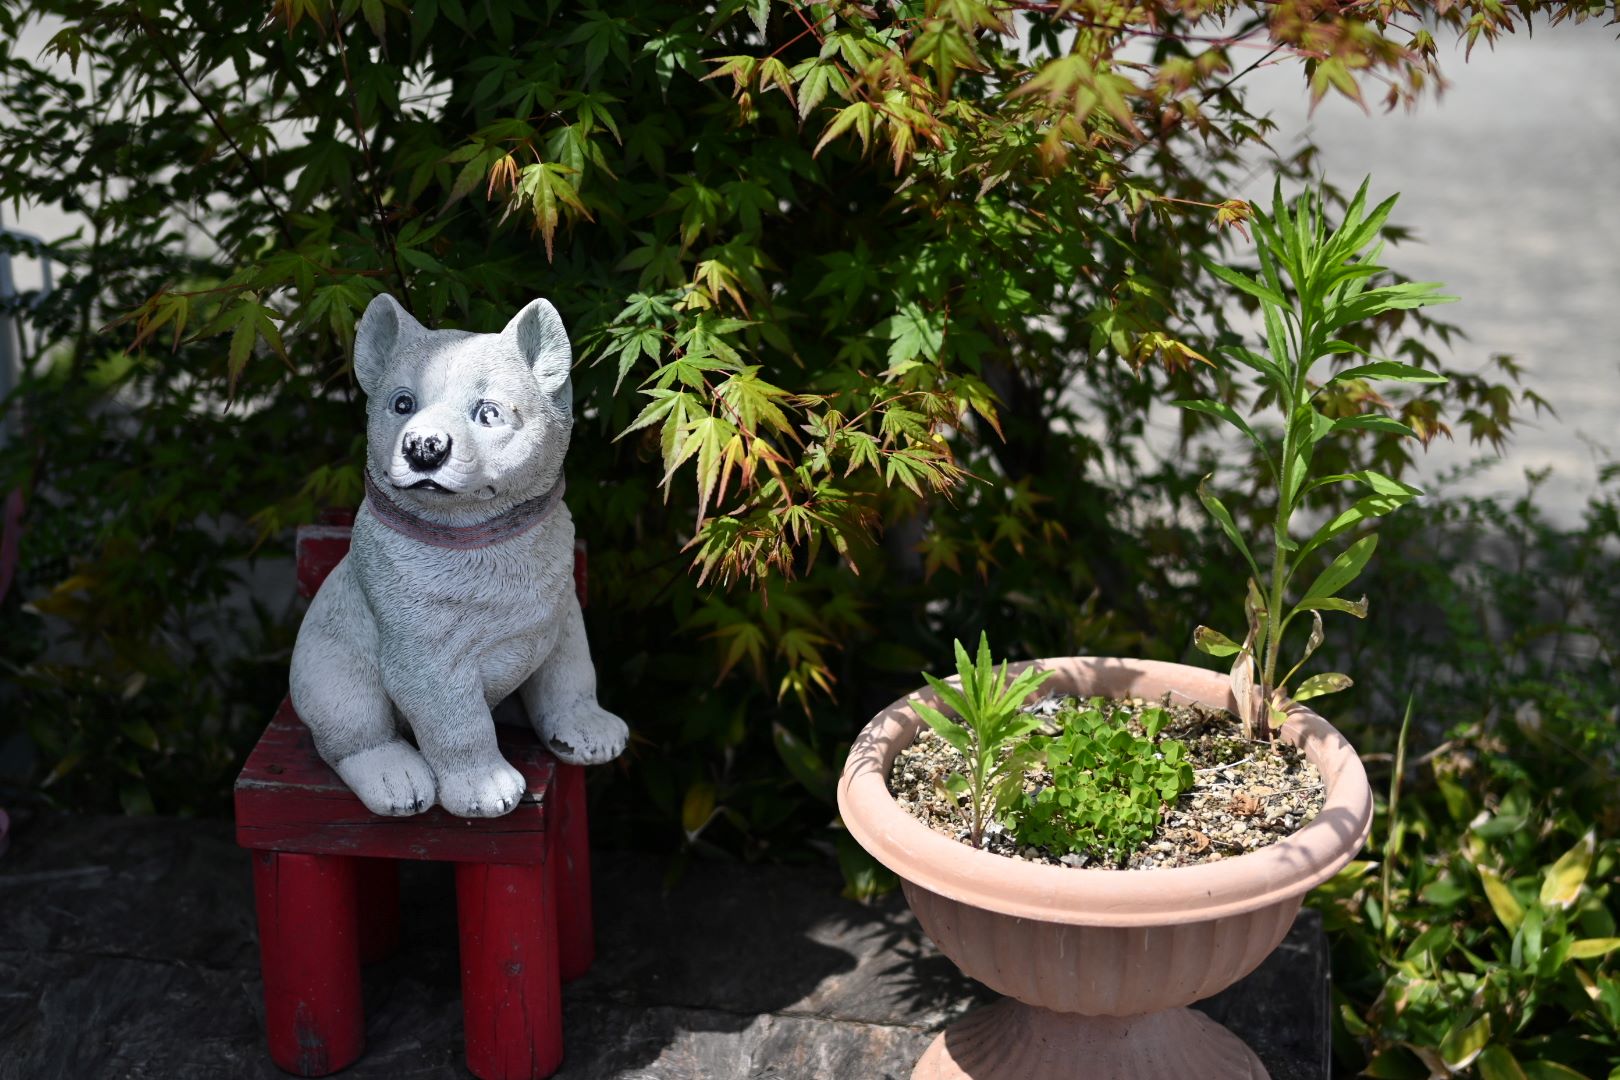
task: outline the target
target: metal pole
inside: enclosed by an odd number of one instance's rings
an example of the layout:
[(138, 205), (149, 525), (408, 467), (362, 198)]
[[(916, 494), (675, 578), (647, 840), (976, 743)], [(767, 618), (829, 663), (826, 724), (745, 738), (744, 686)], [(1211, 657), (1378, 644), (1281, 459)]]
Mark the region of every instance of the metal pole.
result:
[[(0, 247), (0, 402), (14, 390), (21, 373), (22, 328), (16, 312), (20, 298), (14, 279), (11, 251)], [(0, 210), (0, 235), (33, 242), (40, 267), (42, 286), (39, 292), (40, 298), (50, 294), (53, 284), (50, 261), (43, 251), (43, 245), (39, 237), (4, 227), (3, 210)], [(15, 426), (15, 418), (8, 412), (0, 421), (0, 446), (4, 445)]]
[[(0, 249), (0, 401), (6, 399), (15, 387), (18, 374), (18, 340), (11, 307), (17, 296), (12, 271), (12, 261), (9, 249)], [(8, 413), (0, 424), (0, 446), (5, 445), (12, 423)], [(3, 211), (0, 211), (0, 235), (10, 235), (4, 226)]]

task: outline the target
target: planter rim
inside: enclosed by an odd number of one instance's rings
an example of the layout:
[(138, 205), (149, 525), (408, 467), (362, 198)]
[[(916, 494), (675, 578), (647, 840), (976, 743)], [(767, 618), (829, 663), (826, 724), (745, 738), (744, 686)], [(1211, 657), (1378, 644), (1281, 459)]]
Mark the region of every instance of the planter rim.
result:
[[(1131, 927), (1184, 924), (1236, 915), (1297, 897), (1334, 875), (1359, 852), (1369, 835), (1373, 810), (1371, 792), (1359, 758), (1346, 739), (1318, 714), (1294, 703), (1280, 737), (1300, 747), (1323, 775), (1325, 802), (1317, 816), (1294, 833), (1266, 848), (1202, 865), (1146, 870), (1105, 870), (1035, 864), (983, 851), (937, 832), (902, 809), (888, 789), (887, 775), (895, 757), (914, 737), (923, 720), (907, 703), (916, 698), (933, 702), (934, 694), (925, 688), (893, 702), (866, 725), (851, 748), (838, 785), (838, 806), (846, 828), (871, 855), (905, 880), (953, 900), (1019, 918), (1075, 925)], [(1031, 666), (1056, 672), (1043, 691), (1162, 698), (1167, 691), (1215, 707), (1234, 707), (1226, 674), (1162, 661), (1090, 657), (1038, 659), (1008, 666), (1013, 673)]]

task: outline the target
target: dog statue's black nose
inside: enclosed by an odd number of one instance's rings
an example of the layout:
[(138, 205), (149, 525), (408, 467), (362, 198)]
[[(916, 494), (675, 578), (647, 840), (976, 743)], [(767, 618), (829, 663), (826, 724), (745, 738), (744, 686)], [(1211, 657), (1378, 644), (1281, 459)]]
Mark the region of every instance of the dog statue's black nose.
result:
[(423, 433), (412, 432), (405, 435), (402, 444), (402, 452), (406, 460), (414, 469), (425, 472), (437, 469), (449, 455), (451, 448), (451, 439), (448, 434), (435, 432)]

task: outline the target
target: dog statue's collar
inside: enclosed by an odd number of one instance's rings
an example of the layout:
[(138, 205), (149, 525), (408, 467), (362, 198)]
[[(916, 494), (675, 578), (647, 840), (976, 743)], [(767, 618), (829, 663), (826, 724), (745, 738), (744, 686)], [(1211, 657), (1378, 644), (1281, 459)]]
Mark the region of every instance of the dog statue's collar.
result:
[(565, 486), (562, 478), (546, 493), (521, 503), (494, 517), (472, 525), (454, 526), (429, 521), (396, 504), (381, 488), (367, 469), (363, 471), (367, 503), (374, 517), (397, 533), (435, 547), (460, 550), (485, 548), (526, 533), (550, 517), (561, 504)]

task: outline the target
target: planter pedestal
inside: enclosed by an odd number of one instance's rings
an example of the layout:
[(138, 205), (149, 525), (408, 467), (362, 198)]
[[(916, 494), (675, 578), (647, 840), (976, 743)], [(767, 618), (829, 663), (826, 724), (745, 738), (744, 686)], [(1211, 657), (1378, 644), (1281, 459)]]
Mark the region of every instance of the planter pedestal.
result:
[[(1016, 860), (974, 849), (929, 828), (902, 809), (888, 788), (889, 769), (924, 722), (905, 697), (874, 717), (851, 748), (837, 791), (841, 818), (855, 840), (900, 878), (905, 895), (924, 932), (961, 971), (1009, 999), (965, 1017), (935, 1040), (915, 1069), (915, 1080), (971, 1077), (975, 1080), (1262, 1080), (1268, 1075), (1256, 1056), (1232, 1033), (1184, 1006), (1212, 997), (1254, 971), (1287, 935), (1307, 891), (1331, 877), (1361, 849), (1371, 828), (1372, 796), (1355, 750), (1324, 719), (1295, 704), (1278, 736), (1300, 748), (1323, 776), (1324, 807), (1310, 822), (1272, 846), (1203, 865), (1145, 870), (1078, 869)], [(1151, 660), (1053, 658), (1008, 667), (1011, 676), (1033, 664), (1055, 673), (1047, 691), (1075, 696), (1195, 701), (1214, 708), (1235, 709), (1226, 674)]]
[(1226, 1080), (1268, 1080), (1268, 1074), (1255, 1054), (1236, 1036), (1207, 1016), (1187, 1008), (1176, 1008), (1134, 1017), (1084, 1016), (1060, 1013), (1006, 999), (972, 1012), (936, 1037), (916, 1064), (911, 1080), (1029, 1080), (1036, 1077), (1074, 1077), (1089, 1080), (1185, 1080), (1191, 1076)]

